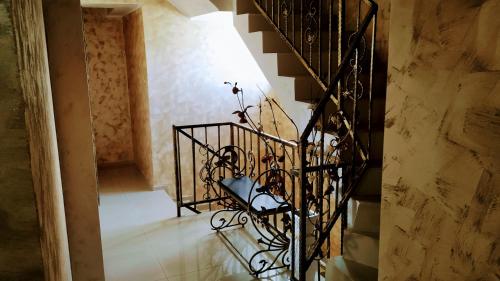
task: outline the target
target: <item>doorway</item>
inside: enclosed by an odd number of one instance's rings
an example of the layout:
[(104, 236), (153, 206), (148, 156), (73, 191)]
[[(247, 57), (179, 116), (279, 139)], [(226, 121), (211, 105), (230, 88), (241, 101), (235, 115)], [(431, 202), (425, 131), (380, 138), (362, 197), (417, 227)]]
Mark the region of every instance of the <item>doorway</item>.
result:
[(145, 188), (152, 188), (153, 180), (150, 124), (149, 123), (149, 102), (147, 88), (147, 77), (142, 19), (142, 11), (136, 4), (130, 5), (83, 7), (83, 15), (85, 46), (89, 91), (96, 158), (99, 178), (109, 170), (131, 171), (140, 176), (144, 182)]

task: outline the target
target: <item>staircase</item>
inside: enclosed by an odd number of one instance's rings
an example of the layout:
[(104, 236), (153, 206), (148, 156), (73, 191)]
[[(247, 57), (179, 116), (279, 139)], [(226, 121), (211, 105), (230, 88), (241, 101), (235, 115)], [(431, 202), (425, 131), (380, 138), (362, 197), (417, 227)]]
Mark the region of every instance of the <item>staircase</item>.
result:
[[(377, 65), (376, 49), (374, 49), (373, 80), (371, 98), (357, 101), (356, 108), (357, 122), (355, 131), (361, 143), (365, 144), (370, 143), (369, 153), (370, 157), (365, 162), (366, 166), (356, 185), (350, 200), (349, 207), (344, 209), (340, 217), (342, 221), (342, 255), (324, 258), (325, 280), (377, 280), (380, 214), (381, 185), (386, 84), (386, 65)], [(233, 0), (234, 25), (245, 42), (271, 84), (276, 91), (281, 92), (280, 96), (293, 94), (295, 101), (310, 103), (314, 108), (323, 96), (334, 74), (338, 69), (339, 47), (338, 38), (333, 34), (332, 29), (337, 29), (338, 25), (318, 24), (320, 28), (319, 36), (328, 39), (318, 43), (318, 48), (308, 52), (302, 51), (302, 55), (294, 53), (293, 47), (299, 50), (297, 40), (295, 44), (286, 44), (285, 37), (290, 41), (300, 37), (297, 26), (292, 35), (290, 30), (284, 30), (283, 26), (277, 28), (278, 22), (284, 23), (282, 19), (277, 19), (276, 11), (270, 12), (271, 1), (256, 1), (257, 5), (251, 0)], [(352, 34), (356, 29), (356, 21), (354, 17), (344, 16), (344, 27), (346, 34)], [(330, 116), (338, 112), (339, 107), (329, 100), (322, 115)], [(353, 116), (353, 101), (345, 98), (343, 108), (347, 116)], [(336, 128), (315, 125), (327, 136), (335, 133)], [(331, 18), (338, 22), (339, 15), (338, 11), (332, 16), (328, 15), (329, 9), (323, 9), (321, 16), (327, 19)], [(354, 11), (351, 4), (359, 1), (343, 2), (345, 13)], [(358, 78), (364, 85), (368, 84), (370, 77), (365, 73), (361, 73)], [(273, 9), (279, 9), (282, 3), (287, 2), (289, 6), (300, 1), (276, 1), (281, 3)], [(353, 157), (359, 165), (363, 162), (359, 154)], [(366, 46), (368, 41), (373, 34), (367, 34), (364, 40)], [(361, 67), (370, 67), (370, 63), (363, 63)], [(346, 158), (352, 157), (352, 153), (348, 150)], [(341, 58), (347, 50), (341, 50)], [(329, 1), (321, 1), (324, 6)], [(295, 21), (301, 16), (295, 15)], [(322, 229), (323, 233), (330, 231)], [(330, 38), (333, 46), (329, 45)]]
[[(201, 124), (173, 127), (174, 139), (178, 216), (184, 207), (198, 214), (204, 209), (212, 210), (213, 203), (233, 208), (235, 202), (252, 198), (253, 180), (265, 177), (272, 169), (261, 161), (261, 139), (275, 142), (270, 147), (288, 149), (291, 163), (275, 163), (279, 170), (289, 175), (291, 184), (283, 185), (287, 194), (292, 194), (286, 206), (293, 218), (291, 225), (281, 224), (274, 212), (274, 219), (266, 218), (265, 224), (274, 222), (274, 233), (283, 233), (280, 254), (290, 251), (290, 261), (284, 259), (281, 268), (288, 268), (295, 280), (355, 280), (364, 281), (377, 280), (379, 240), (381, 187), (387, 66), (376, 46), (377, 4), (370, 0), (232, 0), (232, 5), (234, 17), (234, 25), (283, 104), (302, 104), (287, 107), (291, 116), (305, 116), (308, 108), (313, 109), (310, 119), (304, 127), (298, 144), (290, 143), (254, 129), (231, 123)], [(234, 187), (228, 183), (224, 192), (220, 190), (222, 181), (215, 182), (214, 174), (227, 178), (225, 173), (197, 173), (200, 168), (196, 163), (203, 159), (201, 168), (210, 171), (206, 163), (234, 163), (247, 163), (246, 155), (254, 151), (257, 161), (248, 161), (251, 167), (257, 163), (256, 176), (241, 170), (239, 180), (246, 179), (250, 188)], [(191, 168), (181, 164), (181, 138), (186, 138), (191, 145)], [(264, 215), (254, 210), (249, 217), (262, 224)], [(221, 133), (229, 127), (230, 140), (221, 142)], [(241, 215), (253, 208), (235, 209), (239, 224)], [(218, 137), (209, 141), (210, 130)], [(182, 194), (191, 189), (191, 198)], [(204, 191), (202, 198), (196, 196), (200, 191)], [(244, 196), (235, 196), (246, 189)], [(183, 187), (183, 182), (189, 182), (189, 187)], [(240, 207), (249, 202), (240, 202)], [(266, 213), (272, 209), (265, 207)], [(318, 272), (309, 274), (318, 268)]]

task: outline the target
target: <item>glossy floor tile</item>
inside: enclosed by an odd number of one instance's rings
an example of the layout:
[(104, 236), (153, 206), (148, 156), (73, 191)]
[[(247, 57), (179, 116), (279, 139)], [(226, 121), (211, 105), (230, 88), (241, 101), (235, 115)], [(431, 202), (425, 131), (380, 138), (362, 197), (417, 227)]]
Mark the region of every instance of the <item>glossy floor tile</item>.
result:
[[(210, 222), (211, 213), (196, 215), (189, 213), (180, 218), (176, 217), (175, 202), (163, 190), (149, 191), (142, 176), (134, 166), (118, 168), (110, 168), (99, 171), (100, 193), (100, 215), (106, 280), (113, 281), (210, 281), (287, 280), (286, 274), (279, 272), (271, 272), (256, 279), (248, 273), (247, 269), (223, 239), (211, 229)], [(243, 228), (224, 232), (240, 252), (249, 257), (257, 250), (255, 242)]]

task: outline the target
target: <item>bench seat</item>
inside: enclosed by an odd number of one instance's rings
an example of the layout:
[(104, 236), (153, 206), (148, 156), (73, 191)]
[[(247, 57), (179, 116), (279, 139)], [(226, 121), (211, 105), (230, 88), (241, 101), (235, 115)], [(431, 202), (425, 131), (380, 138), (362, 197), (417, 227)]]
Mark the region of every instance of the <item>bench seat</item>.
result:
[[(261, 186), (259, 183), (255, 183), (255, 187), (253, 180), (246, 176), (239, 178), (227, 178), (219, 181), (219, 184), (224, 191), (228, 193), (228, 195), (237, 201), (241, 205), (245, 207), (249, 207), (249, 200), (258, 196), (253, 202), (249, 210), (251, 212), (258, 215), (267, 215), (286, 212), (291, 210), (291, 207), (281, 196), (275, 195), (264, 194), (257, 191)], [(253, 193), (249, 197), (250, 191)]]

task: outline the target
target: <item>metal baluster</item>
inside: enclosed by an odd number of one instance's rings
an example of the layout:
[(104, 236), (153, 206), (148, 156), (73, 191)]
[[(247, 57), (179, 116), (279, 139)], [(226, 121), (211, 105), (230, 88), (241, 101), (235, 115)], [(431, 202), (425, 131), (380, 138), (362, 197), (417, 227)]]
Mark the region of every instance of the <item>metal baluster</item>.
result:
[(291, 14), (291, 18), (292, 24), (291, 28), (292, 36), (292, 43), (295, 47), (296, 46), (295, 26), (295, 0), (291, 0), (291, 8), (290, 6)]
[[(250, 133), (249, 137), (250, 143), (250, 150), (252, 153), (253, 156), (253, 135), (255, 134)], [(251, 176), (250, 174), (249, 176)]]
[[(258, 132), (258, 136), (257, 141), (258, 141), (257, 148), (257, 157), (256, 164), (258, 168), (258, 175), (262, 174), (261, 173), (261, 143), (260, 132)], [(259, 184), (261, 183), (260, 180), (260, 176), (259, 179)]]
[(329, 40), (328, 45), (329, 43), (328, 50), (328, 66), (327, 85), (330, 86), (332, 73), (332, 54), (333, 50), (332, 45), (333, 47), (333, 42), (332, 42), (334, 38), (333, 35), (333, 26), (332, 28), (333, 20), (333, 0), (329, 0), (328, 4), (329, 10), (329, 14), (328, 21), (329, 19), (328, 28)]
[(300, 0), (300, 54), (303, 58), (304, 51), (303, 48), (304, 50), (303, 42), (304, 44), (303, 29), (304, 19), (303, 4), (303, 0)]
[(279, 157), (277, 154), (278, 152), (277, 153), (277, 148), (276, 141), (273, 141), (273, 145), (274, 155)]
[[(234, 146), (234, 127), (231, 123), (230, 125), (230, 145), (233, 146)], [(232, 176), (233, 178), (234, 176), (234, 170), (231, 166)], [(227, 169), (224, 169), (224, 179), (226, 176), (225, 170)]]
[[(206, 144), (208, 149), (208, 137), (207, 128), (205, 125), (204, 129), (205, 139), (205, 146)], [(208, 164), (209, 158), (209, 153), (207, 148), (206, 155), (206, 160)], [(209, 187), (207, 192), (209, 197), (210, 198), (206, 198), (207, 199), (211, 199), (210, 193), (211, 191)], [(211, 202), (209, 202), (209, 211), (213, 210), (212, 209), (211, 206)]]
[[(345, 0), (338, 0), (338, 27), (337, 31), (338, 33), (337, 37), (338, 42), (337, 49), (337, 68), (341, 65), (344, 53), (344, 40), (345, 20), (346, 22), (345, 13)], [(342, 86), (341, 79), (339, 79), (337, 87), (337, 91), (338, 109), (340, 111), (342, 107)]]
[[(243, 160), (248, 160), (247, 159), (246, 154), (247, 153), (246, 146), (246, 131), (245, 129), (241, 130), (243, 131), (243, 150), (244, 156)], [(245, 166), (245, 175), (247, 175), (247, 163), (248, 165), (247, 161), (244, 161), (246, 162), (242, 164)]]
[(376, 44), (376, 33), (377, 17), (376, 13), (373, 18), (372, 27), (372, 35), (370, 61), (370, 66), (369, 97), (368, 120), (368, 142), (367, 146), (368, 156), (368, 160), (371, 160), (371, 152), (372, 132), (372, 116), (373, 100), (372, 96), (373, 92), (373, 84), (374, 62), (374, 55)]
[(318, 0), (318, 41), (317, 39), (318, 45), (318, 76), (321, 80), (322, 79), (321, 75), (322, 73), (321, 66), (322, 68), (322, 63), (321, 59), (322, 55), (322, 46), (321, 42), (322, 38), (322, 1), (320, 0)]
[(193, 176), (192, 174), (193, 182), (193, 199), (195, 203), (194, 205), (194, 209), (197, 210), (197, 206), (196, 201), (197, 203), (196, 188), (196, 174), (197, 176), (196, 170), (195, 151), (195, 144), (194, 140), (195, 138), (194, 134), (194, 130), (195, 129), (191, 128), (191, 134), (192, 140), (191, 138), (192, 154), (192, 163), (193, 171), (192, 169)]
[(175, 171), (176, 193), (177, 218), (181, 216), (182, 197), (181, 182), (180, 173), (179, 152), (179, 142), (177, 130), (175, 125), (173, 125), (172, 128), (174, 143), (174, 153)]
[[(220, 125), (217, 126), (218, 138), (218, 148), (217, 150), (219, 154), (220, 152), (219, 153), (221, 146), (221, 138), (220, 140), (221, 133), (221, 129)], [(219, 184), (219, 197), (222, 197), (222, 190)], [(219, 174), (219, 177), (221, 177), (222, 173), (221, 174), (221, 169), (217, 169)]]
[(277, 11), (278, 12), (277, 17), (278, 18), (277, 21), (277, 25), (278, 29), (282, 30), (280, 29), (281, 15), (281, 1), (283, 0), (277, 0), (278, 4)]
[[(269, 150), (268, 145), (266, 145), (265, 150), (265, 155), (266, 159), (269, 154)], [(266, 169), (265, 168), (266, 172), (269, 168), (269, 161), (266, 161), (265, 165)], [(266, 143), (268, 143), (268, 140), (266, 140)]]
[(242, 168), (241, 167), (240, 159), (241, 157), (240, 148), (239, 150), (240, 146), (240, 129), (239, 127), (235, 128), (237, 129), (237, 145), (238, 149), (237, 150), (238, 154), (237, 152), (238, 159), (237, 164), (238, 162), (238, 169)]
[(271, 0), (271, 17), (274, 23), (274, 0)]
[[(324, 175), (324, 171), (321, 167), (319, 170), (319, 184), (318, 188), (319, 208), (319, 224), (320, 232), (318, 233), (323, 233), (323, 195)], [(324, 164), (324, 142), (326, 125), (326, 121), (325, 112), (323, 112), (321, 116), (321, 121), (320, 144), (320, 151), (319, 164), (322, 165)]]
[(308, 144), (307, 139), (302, 139), (300, 143), (300, 157), (301, 161), (300, 178), (301, 185), (300, 208), (300, 222), (299, 233), (303, 234), (300, 235), (299, 248), (299, 280), (306, 280), (306, 264), (308, 257), (306, 243), (306, 237), (305, 233), (307, 232), (306, 225), (307, 215), (306, 188), (307, 176), (305, 171), (306, 165), (306, 149)]

